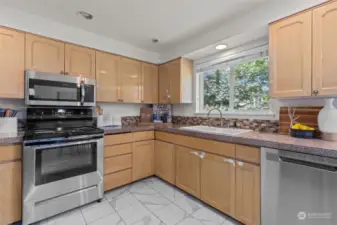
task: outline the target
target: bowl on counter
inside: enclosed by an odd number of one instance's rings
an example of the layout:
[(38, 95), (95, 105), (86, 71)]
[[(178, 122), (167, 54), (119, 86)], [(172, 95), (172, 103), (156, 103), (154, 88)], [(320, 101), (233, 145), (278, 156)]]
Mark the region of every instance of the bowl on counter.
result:
[(316, 130), (304, 130), (294, 129), (290, 128), (290, 133), (292, 137), (300, 138), (311, 139), (315, 138), (316, 136)]

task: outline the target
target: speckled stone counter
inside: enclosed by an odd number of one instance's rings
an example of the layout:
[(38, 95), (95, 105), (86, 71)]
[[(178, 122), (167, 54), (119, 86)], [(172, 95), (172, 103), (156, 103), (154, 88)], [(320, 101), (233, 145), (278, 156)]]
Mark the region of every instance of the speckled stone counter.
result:
[(22, 144), (23, 140), (24, 132), (19, 132), (17, 136), (10, 136), (4, 135), (0, 135), (0, 146), (16, 144)]

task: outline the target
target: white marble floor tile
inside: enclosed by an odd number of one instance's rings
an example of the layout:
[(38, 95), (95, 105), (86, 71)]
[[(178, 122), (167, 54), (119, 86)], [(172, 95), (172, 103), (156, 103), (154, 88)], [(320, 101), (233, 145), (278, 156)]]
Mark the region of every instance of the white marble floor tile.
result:
[(154, 189), (159, 193), (170, 200), (171, 201), (175, 201), (180, 198), (184, 197), (185, 194), (180, 190), (169, 184), (161, 180), (157, 180), (157, 181), (147, 184)]
[(86, 222), (86, 223), (90, 223), (101, 218), (110, 214), (115, 213), (114, 209), (113, 208), (108, 201), (103, 201), (100, 203), (93, 203), (89, 205), (82, 208), (82, 213)]
[(243, 224), (229, 217), (224, 222), (222, 225), (243, 225)]
[(223, 223), (226, 219), (227, 217), (223, 214), (215, 210), (208, 207), (202, 207), (194, 213), (193, 212), (192, 216), (206, 225), (219, 225)]
[(125, 208), (129, 207), (134, 204), (140, 204), (140, 203), (133, 195), (129, 194), (125, 194), (117, 197), (110, 200), (110, 203), (115, 210), (118, 211), (119, 211)]
[(118, 212), (118, 213), (121, 217), (126, 223), (128, 225), (130, 225), (140, 220), (150, 214), (150, 212), (141, 204), (134, 204)]
[(200, 201), (196, 199), (191, 196), (187, 195), (184, 195), (186, 196), (180, 198), (173, 202), (188, 213), (191, 214), (197, 211), (204, 206)]
[(88, 224), (91, 225), (125, 225), (124, 221), (121, 218), (117, 213), (113, 213), (115, 214), (110, 214), (106, 216), (94, 221), (94, 222)]
[(160, 221), (157, 217), (150, 213), (149, 214), (145, 216), (133, 223), (131, 224), (134, 225), (166, 225)]
[(147, 206), (158, 205), (167, 205), (171, 204), (171, 200), (170, 202), (168, 199), (157, 193), (153, 194), (133, 194), (139, 201), (147, 207)]
[(185, 218), (188, 214), (183, 210), (173, 203), (172, 203), (168, 205), (153, 205), (147, 206), (153, 214), (155, 214), (164, 224), (169, 225), (174, 225)]
[(178, 225), (203, 225), (203, 223), (199, 221), (194, 218), (186, 217), (188, 218), (186, 218), (177, 224)]
[(132, 184), (129, 189), (129, 192), (133, 194), (143, 194), (150, 195), (157, 194), (157, 192), (152, 188), (145, 183), (141, 182), (137, 182), (139, 183)]
[(107, 199), (110, 200), (113, 198), (114, 198), (124, 195), (129, 194), (128, 190), (129, 188), (129, 186), (125, 186), (118, 188), (111, 191), (107, 192), (104, 194)]
[(48, 225), (84, 225), (86, 224), (81, 212), (79, 209), (77, 209), (61, 214), (58, 215), (49, 219), (48, 220)]

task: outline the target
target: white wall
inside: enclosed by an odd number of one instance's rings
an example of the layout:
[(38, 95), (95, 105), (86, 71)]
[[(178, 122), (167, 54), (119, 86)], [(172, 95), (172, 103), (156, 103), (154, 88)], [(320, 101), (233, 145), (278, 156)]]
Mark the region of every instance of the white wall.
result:
[(226, 22), (224, 22), (222, 26), (210, 31), (197, 36), (193, 39), (185, 41), (168, 51), (160, 55), (160, 61), (163, 62), (182, 56), (186, 55), (192, 52), (209, 45), (212, 45), (230, 37), (247, 32), (265, 27), (266, 28), (269, 23), (287, 16), (302, 10), (308, 8), (326, 1), (327, 0), (268, 0), (270, 1), (249, 13), (241, 15)]
[(61, 24), (47, 19), (4, 6), (0, 6), (0, 25), (9, 27), (49, 37), (69, 42), (105, 51), (126, 56), (137, 59), (154, 63), (158, 63), (159, 59), (159, 54), (154, 52), (147, 51), (134, 46), (101, 36), (85, 31), (81, 29)]

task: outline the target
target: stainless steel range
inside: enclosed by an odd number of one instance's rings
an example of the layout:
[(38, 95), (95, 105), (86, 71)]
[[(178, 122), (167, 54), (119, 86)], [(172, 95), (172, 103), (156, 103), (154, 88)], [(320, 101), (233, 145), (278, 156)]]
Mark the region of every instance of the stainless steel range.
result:
[[(23, 225), (30, 224), (93, 201), (100, 200), (103, 198), (103, 185), (104, 131), (95, 127), (94, 108), (82, 107), (79, 106), (70, 108), (65, 106), (47, 106), (39, 107), (29, 106), (27, 109), (27, 130), (24, 138), (23, 159), (23, 217), (22, 221)], [(74, 95), (81, 95), (81, 91), (76, 89), (76, 94), (72, 92), (75, 88), (67, 94), (62, 93), (62, 89), (55, 90), (56, 98), (52, 101), (61, 104), (63, 100), (59, 101), (60, 96), (67, 96), (67, 100), (71, 100)], [(32, 92), (28, 95), (34, 94), (37, 100), (36, 88), (43, 91), (46, 88), (35, 87), (35, 93)], [(77, 98), (74, 104), (78, 105)], [(41, 92), (38, 98), (41, 99)]]

